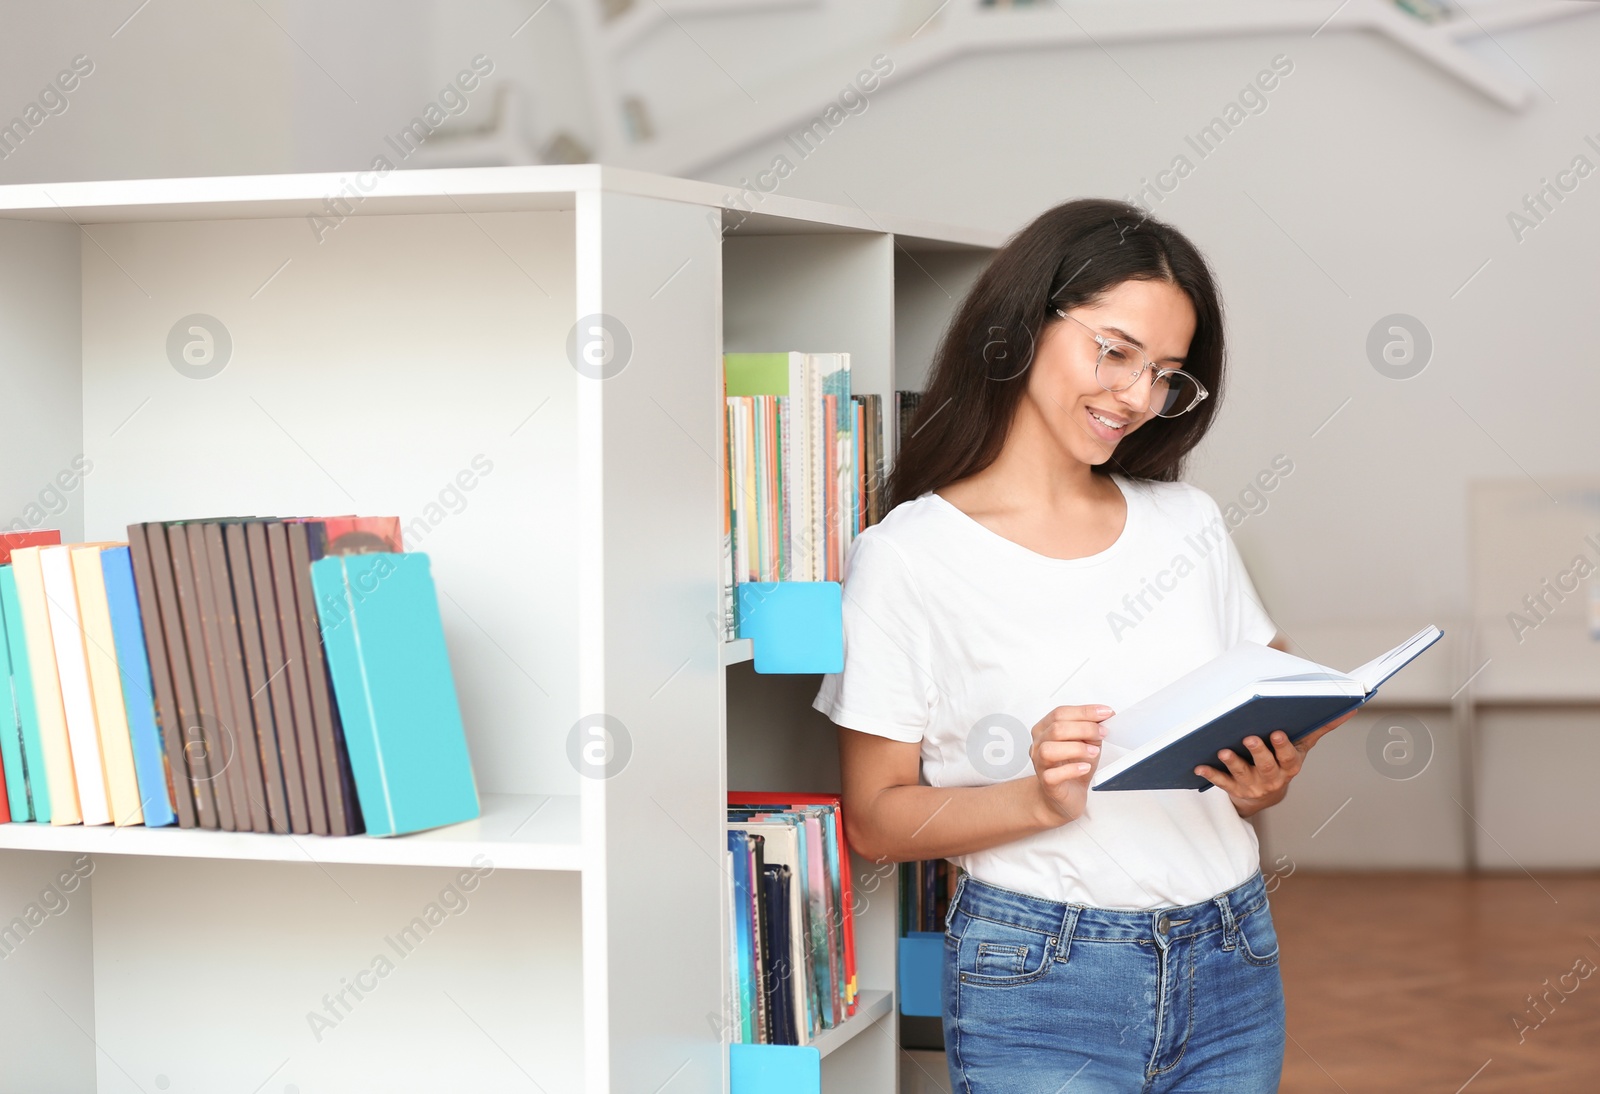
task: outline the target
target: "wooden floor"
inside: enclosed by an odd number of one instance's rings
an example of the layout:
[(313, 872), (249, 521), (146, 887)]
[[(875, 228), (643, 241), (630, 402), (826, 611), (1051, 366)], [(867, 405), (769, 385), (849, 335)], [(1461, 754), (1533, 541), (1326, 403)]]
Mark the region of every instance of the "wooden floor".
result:
[(1600, 975), (1600, 883), (1594, 874), (1488, 876), (1300, 873), (1283, 878), (1271, 897), (1279, 935), (1290, 1035), (1281, 1090), (1293, 1094), (1377, 1092), (1503, 1094), (1590, 1094), (1600, 1090)]
[[(1474, 877), (1432, 874), (1337, 874), (1300, 871), (1281, 879), (1271, 897), (1279, 938), (1288, 1012), (1288, 1043), (1281, 1091), (1291, 1094), (1593, 1094), (1600, 1091), (1600, 974), (1600, 883), (1595, 874), (1509, 874)], [(903, 1094), (929, 1094), (946, 1089), (941, 1054), (917, 1052), (901, 1056)]]

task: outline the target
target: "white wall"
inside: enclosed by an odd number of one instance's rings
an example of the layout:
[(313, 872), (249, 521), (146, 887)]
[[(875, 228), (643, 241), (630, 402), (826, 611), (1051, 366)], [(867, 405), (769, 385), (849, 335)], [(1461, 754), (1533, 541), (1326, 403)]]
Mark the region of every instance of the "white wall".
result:
[[(1595, 256), (1600, 239), (1600, 174), (1589, 179), (1519, 244), (1505, 220), (1523, 197), (1583, 152), (1600, 168), (1582, 136), (1600, 129), (1600, 85), (1591, 60), (1600, 52), (1600, 18), (1583, 17), (1495, 36), (1556, 101), (1539, 94), (1522, 115), (1507, 111), (1385, 41), (1366, 35), (1268, 36), (1115, 46), (1111, 58), (1093, 49), (1023, 51), (969, 59), (882, 88), (806, 159), (778, 137), (704, 170), (703, 177), (733, 184), (786, 153), (796, 169), (781, 185), (785, 194), (1010, 230), (1056, 202), (1081, 195), (1124, 196), (1186, 152), (1195, 169), (1155, 210), (1195, 239), (1214, 264), (1229, 312), (1233, 373), (1223, 412), (1190, 477), (1226, 504), (1281, 452), (1296, 469), (1234, 533), (1265, 602), (1281, 625), (1396, 618), (1423, 622), (1467, 611), (1466, 480), (1596, 470), (1600, 460), (1592, 409), (1600, 403), (1600, 372), (1589, 364), (1600, 325), (1593, 305)], [(1386, 380), (1368, 362), (1364, 342), (1376, 319), (1398, 311), (1419, 317), (1434, 336), (1434, 359), (1414, 380)], [(1268, 103), (1203, 160), (1185, 142), (1278, 53), (1293, 59), (1294, 69)], [(1485, 60), (1506, 65), (1493, 43), (1480, 51)]]
[[(490, 82), (514, 81), (525, 90), (527, 139), (536, 147), (558, 129), (591, 141), (591, 107), (569, 8), (560, 0), (485, 0), (467, 7), (434, 0), (354, 0), (334, 5), (305, 0), (223, 4), (200, 0), (59, 5), (39, 0), (18, 0), (0, 9), (0, 124), (20, 114), (74, 57), (85, 56), (94, 69), (68, 97), (65, 110), (48, 118), (0, 163), (0, 183), (362, 169), (385, 151), (397, 166), (408, 166), (383, 141), (423, 110), (449, 80), (481, 54), (494, 65)], [(491, 87), (470, 93), (466, 109), (449, 120), (455, 129), (486, 125), (494, 115)]]

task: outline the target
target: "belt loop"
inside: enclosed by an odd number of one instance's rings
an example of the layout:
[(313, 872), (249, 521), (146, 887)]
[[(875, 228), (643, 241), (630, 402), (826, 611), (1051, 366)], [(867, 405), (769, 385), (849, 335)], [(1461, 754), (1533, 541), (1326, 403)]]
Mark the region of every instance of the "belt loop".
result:
[(1237, 924), (1227, 893), (1213, 898), (1220, 912), (1224, 931), (1222, 949), (1229, 952), (1234, 948), (1237, 931)]
[(958, 878), (956, 886), (951, 896), (944, 921), (944, 930), (948, 932), (967, 882), (970, 875), (963, 870)]
[(1059, 941), (1055, 960), (1064, 963), (1068, 961), (1070, 954), (1070, 948), (1081, 906), (1073, 904), (1068, 904), (1059, 929)]

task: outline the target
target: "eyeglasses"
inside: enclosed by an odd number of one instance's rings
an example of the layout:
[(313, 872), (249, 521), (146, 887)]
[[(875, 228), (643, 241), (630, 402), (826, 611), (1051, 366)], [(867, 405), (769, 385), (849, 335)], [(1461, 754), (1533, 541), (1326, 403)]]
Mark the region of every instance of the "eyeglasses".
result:
[(1192, 409), (1208, 396), (1207, 390), (1193, 375), (1180, 369), (1160, 368), (1146, 358), (1137, 347), (1125, 341), (1108, 338), (1059, 308), (1052, 308), (1055, 314), (1065, 319), (1070, 319), (1089, 332), (1099, 347), (1095, 368), (1096, 378), (1106, 390), (1114, 392), (1125, 391), (1137, 383), (1147, 367), (1152, 371), (1152, 386), (1150, 404), (1157, 416), (1168, 418), (1176, 417)]

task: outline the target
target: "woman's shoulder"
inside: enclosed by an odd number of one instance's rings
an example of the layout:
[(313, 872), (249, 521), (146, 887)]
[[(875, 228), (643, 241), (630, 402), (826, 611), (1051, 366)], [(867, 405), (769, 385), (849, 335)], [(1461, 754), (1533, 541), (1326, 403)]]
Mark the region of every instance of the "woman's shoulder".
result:
[(930, 491), (918, 497), (901, 502), (877, 522), (857, 533), (850, 544), (850, 554), (893, 556), (904, 569), (916, 569), (916, 561), (935, 551), (942, 537), (948, 539), (940, 507), (949, 504)]
[(1220, 507), (1211, 495), (1199, 487), (1183, 480), (1171, 481), (1133, 478), (1118, 474), (1117, 478), (1123, 485), (1131, 488), (1150, 502), (1156, 509), (1190, 523), (1196, 518), (1208, 520), (1220, 515)]
[(918, 497), (901, 502), (876, 523), (863, 530), (857, 537), (870, 535), (892, 542), (896, 547), (911, 548), (938, 535), (942, 517), (942, 508), (951, 504), (929, 490)]

